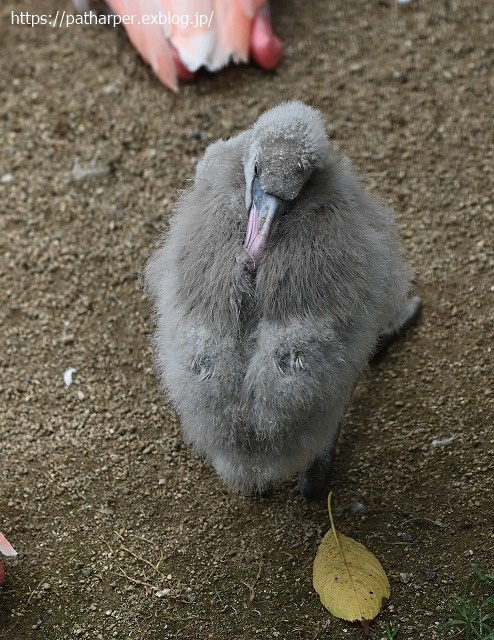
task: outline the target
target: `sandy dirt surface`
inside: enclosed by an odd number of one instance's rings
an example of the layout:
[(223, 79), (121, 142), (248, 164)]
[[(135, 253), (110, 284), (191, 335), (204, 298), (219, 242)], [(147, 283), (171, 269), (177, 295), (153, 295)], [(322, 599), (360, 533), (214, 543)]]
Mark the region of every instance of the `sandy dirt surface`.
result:
[[(20, 553), (16, 561), (5, 561), (7, 580), (0, 592), (0, 637), (12, 640), (113, 639), (334, 639), (363, 637), (360, 629), (329, 617), (312, 588), (311, 564), (328, 521), (324, 503), (308, 503), (296, 494), (296, 479), (258, 499), (229, 494), (209, 467), (183, 445), (178, 421), (154, 379), (149, 341), (153, 323), (150, 304), (139, 289), (138, 276), (164, 227), (174, 200), (209, 141), (238, 133), (280, 99), (300, 98), (322, 110), (335, 148), (350, 156), (372, 188), (395, 208), (407, 257), (416, 271), (416, 289), (426, 304), (421, 323), (364, 376), (349, 410), (332, 480), (335, 516), (340, 530), (368, 545), (381, 560), (393, 585), (390, 604), (373, 627), (372, 638), (383, 637), (383, 624), (402, 625), (400, 640), (450, 638), (450, 631), (437, 628), (449, 611), (451, 595), (462, 593), (470, 578), (472, 561), (486, 571), (494, 570), (494, 418), (493, 361), (494, 272), (493, 235), (494, 211), (494, 3), (490, 0), (420, 0), (408, 6), (357, 0), (275, 1), (274, 23), (285, 45), (285, 60), (273, 76), (253, 67), (231, 68), (217, 75), (203, 74), (175, 95), (160, 85), (126, 42), (107, 27), (58, 28), (10, 26), (11, 11), (55, 12), (60, 3), (3, 0), (0, 10), (0, 399), (0, 527)], [(64, 383), (64, 371), (74, 368), (72, 386)], [(80, 167), (94, 171), (81, 180)]]

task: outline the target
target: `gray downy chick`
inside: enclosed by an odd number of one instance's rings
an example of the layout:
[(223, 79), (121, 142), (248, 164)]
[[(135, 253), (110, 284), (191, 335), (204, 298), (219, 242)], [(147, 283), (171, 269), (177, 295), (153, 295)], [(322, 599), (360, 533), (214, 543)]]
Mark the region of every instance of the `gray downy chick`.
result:
[(403, 259), (392, 210), (367, 191), (347, 160), (332, 153), (320, 112), (300, 102), (286, 102), (264, 113), (252, 128), (226, 141), (220, 140), (209, 146), (198, 164), (192, 186), (181, 195), (160, 248), (149, 259), (145, 274), (146, 285), (155, 302), (156, 326), (154, 340), (157, 368), (161, 381), (181, 419), (185, 440), (206, 456), (224, 482), (234, 490), (249, 493), (262, 490), (299, 472), (299, 490), (308, 497), (317, 497), (326, 491), (339, 429), (355, 385), (374, 352), (415, 319), (420, 310), (420, 299), (409, 299), (410, 271)]

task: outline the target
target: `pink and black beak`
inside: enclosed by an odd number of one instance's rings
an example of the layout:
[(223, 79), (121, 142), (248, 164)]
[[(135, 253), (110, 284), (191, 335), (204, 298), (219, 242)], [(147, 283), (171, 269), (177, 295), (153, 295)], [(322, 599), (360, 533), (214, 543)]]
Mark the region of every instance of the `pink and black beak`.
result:
[(248, 227), (244, 246), (252, 258), (255, 266), (259, 263), (264, 253), (275, 233), (279, 220), (280, 215), (287, 209), (289, 202), (271, 194), (267, 193), (262, 189), (259, 178), (256, 176), (253, 181), (252, 186), (252, 200), (249, 214)]

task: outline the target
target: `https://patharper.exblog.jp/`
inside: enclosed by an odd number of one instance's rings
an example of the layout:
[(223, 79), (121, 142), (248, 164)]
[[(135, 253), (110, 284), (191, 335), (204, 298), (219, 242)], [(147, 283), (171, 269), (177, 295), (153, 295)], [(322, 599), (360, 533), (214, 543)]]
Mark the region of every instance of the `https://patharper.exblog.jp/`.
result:
[(63, 10), (52, 14), (44, 14), (28, 12), (11, 12), (11, 25), (36, 27), (34, 26), (47, 26), (53, 28), (66, 28), (78, 25), (96, 25), (100, 24), (113, 26), (138, 24), (147, 25), (177, 26), (187, 28), (210, 28), (213, 19), (214, 11), (207, 14), (201, 14), (197, 12), (189, 14), (176, 14), (169, 11), (161, 11), (154, 14), (145, 14), (141, 15), (131, 14), (118, 15), (110, 13), (100, 13), (90, 12), (75, 14)]

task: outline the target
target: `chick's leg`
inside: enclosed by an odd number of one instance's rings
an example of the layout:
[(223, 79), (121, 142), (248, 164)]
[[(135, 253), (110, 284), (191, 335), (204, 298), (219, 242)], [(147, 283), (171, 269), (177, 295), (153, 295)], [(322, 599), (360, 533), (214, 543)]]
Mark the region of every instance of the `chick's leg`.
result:
[[(327, 495), (329, 487), (329, 480), (331, 472), (339, 434), (341, 427), (341, 422), (330, 446), (324, 452), (321, 456), (317, 457), (309, 468), (299, 473), (298, 484), (298, 491), (306, 498), (312, 500), (324, 499)], [(372, 360), (376, 359), (382, 355), (391, 343), (403, 337), (407, 331), (418, 319), (422, 310), (422, 302), (419, 296), (412, 298), (403, 313), (395, 329), (379, 333), (377, 345)]]
[(298, 481), (298, 490), (301, 495), (310, 500), (316, 500), (325, 499), (328, 493), (329, 487), (329, 480), (331, 473), (339, 435), (341, 428), (341, 422), (331, 444), (324, 452), (321, 456), (317, 457), (310, 467), (303, 471), (299, 472)]

